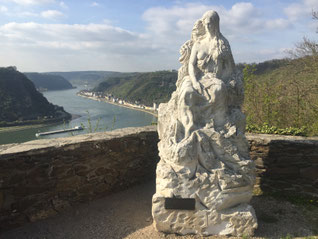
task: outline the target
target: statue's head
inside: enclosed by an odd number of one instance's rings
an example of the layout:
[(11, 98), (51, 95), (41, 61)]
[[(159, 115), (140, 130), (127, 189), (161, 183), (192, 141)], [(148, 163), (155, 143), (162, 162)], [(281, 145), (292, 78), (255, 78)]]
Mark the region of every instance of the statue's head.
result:
[(201, 20), (207, 32), (208, 32), (212, 35), (217, 35), (220, 33), (219, 24), (220, 19), (218, 14), (216, 11), (210, 10), (212, 11), (207, 11), (203, 16)]
[(195, 41), (205, 34), (205, 28), (203, 24), (201, 19), (200, 19), (196, 21), (192, 30), (191, 37), (192, 40)]

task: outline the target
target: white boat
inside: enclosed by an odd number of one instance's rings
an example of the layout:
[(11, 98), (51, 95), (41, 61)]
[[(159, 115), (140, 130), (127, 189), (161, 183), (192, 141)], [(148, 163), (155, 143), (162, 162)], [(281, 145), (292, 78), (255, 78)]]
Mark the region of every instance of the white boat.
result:
[(75, 126), (74, 128), (68, 129), (59, 130), (46, 132), (38, 133), (35, 134), (36, 138), (37, 137), (48, 135), (57, 134), (61, 133), (70, 132), (84, 130), (84, 128), (80, 126)]

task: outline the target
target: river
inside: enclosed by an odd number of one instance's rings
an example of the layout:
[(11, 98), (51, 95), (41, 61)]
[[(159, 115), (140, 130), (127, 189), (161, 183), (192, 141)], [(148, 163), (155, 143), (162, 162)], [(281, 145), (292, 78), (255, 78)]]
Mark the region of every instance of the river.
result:
[[(136, 127), (149, 125), (153, 122), (156, 122), (156, 117), (150, 114), (140, 111), (134, 110), (127, 108), (81, 97), (75, 94), (82, 89), (80, 86), (79, 88), (60, 91), (52, 91), (44, 92), (43, 95), (52, 103), (64, 107), (65, 110), (73, 115), (77, 115), (80, 116), (67, 123), (59, 123), (57, 124), (31, 128), (27, 128), (13, 131), (8, 131), (0, 132), (0, 144), (19, 143), (37, 139), (49, 138), (64, 137), (92, 132), (100, 132), (115, 129), (129, 127)], [(46, 136), (43, 136), (36, 138), (35, 134), (39, 132), (43, 132), (70, 128), (82, 125), (84, 125), (86, 130)]]

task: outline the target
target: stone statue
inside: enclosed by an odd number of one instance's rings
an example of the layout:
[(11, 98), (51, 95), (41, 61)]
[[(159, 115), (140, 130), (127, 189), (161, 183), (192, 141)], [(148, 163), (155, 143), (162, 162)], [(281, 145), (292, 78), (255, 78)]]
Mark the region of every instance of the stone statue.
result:
[[(252, 196), (252, 192), (255, 179), (253, 162), (249, 159), (248, 145), (245, 135), (245, 118), (240, 107), (243, 100), (243, 86), (241, 74), (235, 70), (235, 65), (229, 43), (220, 32), (219, 25), (219, 17), (216, 11), (208, 11), (195, 23), (190, 39), (180, 49), (181, 56), (179, 60), (182, 65), (178, 72), (177, 89), (173, 93), (169, 102), (159, 106), (158, 130), (160, 141), (158, 145), (161, 159), (157, 166), (156, 191), (153, 197), (153, 205), (152, 212), (156, 229), (166, 233), (210, 235), (231, 235), (235, 236), (252, 235), (257, 227), (257, 222), (254, 209), (248, 204)], [(186, 201), (194, 204), (189, 208), (182, 208), (182, 203)], [(167, 206), (169, 200), (175, 204), (172, 208)]]

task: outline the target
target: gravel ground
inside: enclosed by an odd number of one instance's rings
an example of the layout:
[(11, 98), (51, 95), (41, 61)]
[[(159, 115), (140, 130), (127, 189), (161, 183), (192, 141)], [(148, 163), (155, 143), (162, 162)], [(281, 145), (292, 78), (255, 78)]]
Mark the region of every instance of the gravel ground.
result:
[[(22, 227), (0, 234), (0, 239), (98, 239), (115, 239), (120, 238), (135, 239), (152, 238), (150, 239), (171, 238), (202, 238), (195, 236), (186, 236), (166, 235), (155, 231), (152, 225), (151, 208), (151, 198), (154, 192), (154, 182), (149, 182), (109, 196), (104, 198), (87, 203), (78, 205), (68, 211), (54, 217), (37, 222), (28, 224)], [(300, 237), (313, 236), (309, 239), (318, 238), (318, 208), (314, 206), (308, 211), (308, 207), (300, 206), (296, 206), (286, 201), (277, 200), (271, 197), (259, 196), (253, 198), (252, 203), (255, 209), (259, 223), (259, 228), (256, 230), (254, 238), (281, 238), (290, 235), (294, 237)], [(229, 238), (227, 237), (205, 237), (208, 238)]]

